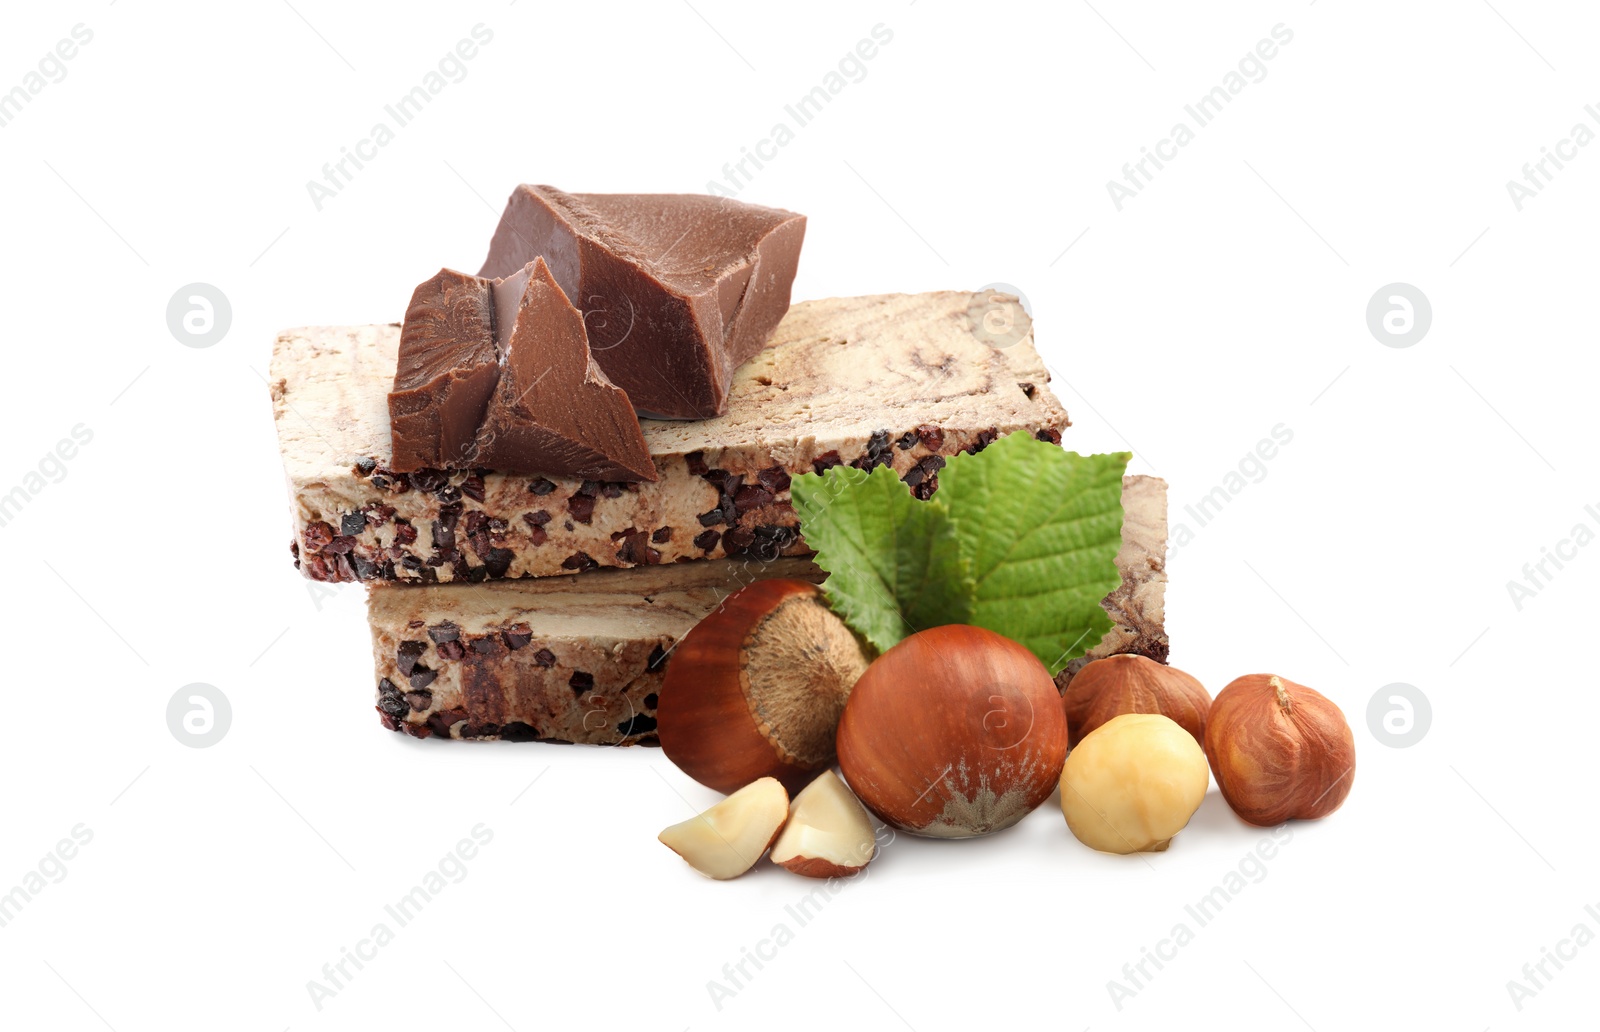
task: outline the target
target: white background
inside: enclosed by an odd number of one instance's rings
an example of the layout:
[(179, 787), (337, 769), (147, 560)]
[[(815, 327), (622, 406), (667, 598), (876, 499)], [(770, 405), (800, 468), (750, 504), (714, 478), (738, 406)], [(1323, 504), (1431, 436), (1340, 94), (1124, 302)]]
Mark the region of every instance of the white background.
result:
[[(1031, 1020), (1046, 1028), (1572, 1028), (1596, 1006), (1600, 945), (1585, 946), (1517, 1010), (1506, 986), (1581, 923), (1600, 934), (1592, 768), (1596, 547), (1582, 551), (1518, 609), (1506, 585), (1593, 516), (1594, 263), (1600, 147), (1587, 147), (1518, 211), (1505, 188), (1600, 102), (1594, 11), (1550, 2), (1156, 4), (806, 4), (793, 12), (713, 0), (618, 7), (499, 2), (419, 5), (258, 2), (11, 5), (0, 38), (0, 89), (10, 89), (80, 22), (94, 38), (0, 133), (6, 342), (0, 492), (11, 490), (78, 423), (94, 438), (0, 532), (8, 573), (0, 891), (20, 882), (79, 823), (94, 837), (0, 933), (0, 993), (8, 1027), (72, 1029), (557, 1028), (977, 1028)], [(1318, 688), (1342, 705), (1355, 729), (1360, 764), (1345, 808), (1294, 836), (1225, 910), (1118, 1009), (1107, 990), (1263, 839), (1212, 794), (1169, 853), (1129, 859), (1094, 854), (1070, 837), (1054, 801), (1002, 836), (960, 843), (899, 840), (802, 929), (784, 911), (815, 886), (769, 866), (725, 885), (699, 879), (653, 837), (713, 798), (652, 751), (417, 743), (378, 726), (360, 587), (321, 597), (290, 569), (286, 508), (264, 377), (274, 332), (290, 325), (398, 320), (413, 285), (443, 265), (475, 270), (505, 195), (522, 180), (582, 191), (702, 191), (881, 22), (894, 39), (739, 195), (810, 216), (796, 298), (1014, 283), (1029, 297), (1078, 451), (1132, 448), (1135, 470), (1164, 476), (1194, 540), (1170, 557), (1172, 661), (1216, 689), (1243, 672), (1276, 671)], [(318, 1011), (306, 986), (480, 822), (494, 838), (435, 901)], [(318, 211), (305, 188), (481, 22), (494, 38), (439, 97)], [(1120, 212), (1105, 188), (1281, 22), (1294, 39)], [(232, 702), (231, 730), (212, 748), (187, 748), (167, 729), (168, 698), (191, 682), (214, 684)], [(1365, 325), (1369, 297), (1396, 280), (1427, 294), (1434, 322), (1413, 348), (1384, 347)], [(197, 280), (226, 293), (234, 320), (221, 344), (191, 349), (167, 330), (168, 298)], [(1420, 744), (1393, 749), (1368, 728), (1368, 700), (1393, 681), (1417, 686), (1434, 717)], [(1281, 422), (1294, 439), (1208, 526), (1183, 514)], [(718, 1010), (706, 986), (783, 922), (796, 934)]]

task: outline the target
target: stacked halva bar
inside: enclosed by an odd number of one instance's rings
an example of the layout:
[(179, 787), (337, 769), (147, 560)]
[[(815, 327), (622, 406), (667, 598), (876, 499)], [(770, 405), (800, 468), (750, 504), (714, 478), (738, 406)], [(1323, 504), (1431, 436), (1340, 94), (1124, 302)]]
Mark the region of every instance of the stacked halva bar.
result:
[[(654, 482), (610, 483), (478, 469), (400, 474), (387, 469), (391, 438), (387, 405), (400, 333), (398, 325), (295, 329), (277, 339), (270, 381), (293, 506), (293, 555), (303, 574), (319, 581), (367, 581), (378, 710), (386, 727), (421, 737), (540, 739), (613, 745), (654, 739), (656, 697), (675, 642), (727, 595), (758, 577), (824, 577), (812, 563), (788, 496), (791, 477), (837, 465), (890, 466), (919, 498), (932, 495), (946, 458), (1019, 432), (1058, 442), (1068, 422), (1028, 332), (1010, 347), (992, 347), (982, 334), (969, 292), (941, 292), (805, 301), (792, 306), (765, 349), (737, 369), (725, 415), (693, 422), (641, 421), (658, 479)], [(1125, 481), (1121, 586), (1102, 603), (1116, 625), (1089, 655), (1064, 671), (1062, 683), (1088, 659), (1125, 651), (1166, 659), (1163, 605), (1166, 540), (1165, 483), (1132, 476)]]

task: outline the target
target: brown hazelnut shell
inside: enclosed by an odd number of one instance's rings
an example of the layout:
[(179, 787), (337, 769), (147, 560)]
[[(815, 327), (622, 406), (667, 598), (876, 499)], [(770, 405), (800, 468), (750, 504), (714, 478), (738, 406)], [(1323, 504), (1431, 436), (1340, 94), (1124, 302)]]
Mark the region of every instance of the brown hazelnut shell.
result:
[(1337, 810), (1349, 793), (1354, 775), (1355, 751), (1352, 731), (1338, 706), (1315, 690), (1275, 675), (1255, 674), (1238, 678), (1218, 693), (1209, 712), (1203, 746), (1222, 795), (1236, 814), (1248, 823), (1268, 828), (1290, 819), (1319, 819)]
[(834, 734), (848, 694), (868, 663), (860, 644), (840, 618), (833, 614), (816, 585), (803, 580), (774, 578), (754, 582), (734, 593), (689, 631), (669, 655), (657, 709), (657, 735), (666, 756), (694, 780), (728, 794), (762, 777), (775, 777), (791, 795), (834, 761)]
[(1114, 717), (1128, 713), (1160, 714), (1171, 718), (1203, 745), (1207, 715), (1212, 703), (1211, 696), (1197, 679), (1183, 671), (1137, 654), (1121, 654), (1100, 659), (1086, 665), (1074, 675), (1063, 695), (1063, 704), (1068, 723), (1071, 745), (1075, 747), (1082, 738)]

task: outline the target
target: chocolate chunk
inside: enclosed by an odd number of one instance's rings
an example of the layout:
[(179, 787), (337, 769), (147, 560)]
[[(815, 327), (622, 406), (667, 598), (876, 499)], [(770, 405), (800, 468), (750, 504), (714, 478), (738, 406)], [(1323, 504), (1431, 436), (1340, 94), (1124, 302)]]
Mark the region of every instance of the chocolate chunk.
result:
[(420, 641), (405, 640), (400, 642), (397, 648), (396, 659), (397, 666), (402, 676), (409, 676), (427, 650), (427, 643)]
[(869, 439), (866, 452), (863, 456), (851, 464), (868, 472), (880, 465), (892, 464), (892, 446), (890, 442), (890, 433), (886, 428), (874, 432)]
[(820, 475), (830, 468), (840, 465), (842, 460), (838, 450), (832, 450), (813, 459), (813, 471)]
[(1046, 427), (1035, 432), (1036, 439), (1050, 443), (1059, 445), (1061, 442), (1061, 435), (1060, 431), (1053, 428)]
[(503, 358), (499, 381), (477, 434), (476, 463), (495, 469), (544, 472), (602, 480), (655, 480), (657, 475), (628, 395), (609, 380), (591, 355), (584, 317), (572, 306), (541, 257), (497, 282), (493, 289), (497, 335)]
[(707, 530), (696, 536), (693, 540), (694, 545), (698, 548), (707, 553), (716, 549), (721, 538), (720, 532), (713, 530)]
[(426, 493), (435, 493), (447, 487), (449, 483), (448, 475), (438, 469), (427, 468), (411, 474), (410, 481), (417, 490)]
[(354, 467), (357, 473), (363, 476), (367, 476), (373, 473), (377, 465), (375, 459), (364, 457), (355, 462)]
[(413, 689), (425, 688), (435, 680), (437, 672), (419, 664), (410, 673), (408, 677), (409, 686)]
[(550, 522), (552, 516), (547, 510), (537, 510), (524, 514), (523, 518), (530, 526), (537, 527), (541, 527)]
[(531, 642), (532, 634), (531, 629), (525, 624), (518, 624), (503, 630), (502, 635), (508, 649), (512, 651), (518, 650), (526, 646)]
[(404, 697), (412, 711), (425, 712), (432, 706), (432, 692), (426, 689), (405, 693)]
[(770, 491), (777, 493), (790, 489), (791, 484), (791, 474), (781, 466), (774, 466), (757, 473), (757, 480)]
[(695, 451), (684, 455), (686, 466), (690, 474), (696, 476), (704, 475), (708, 470), (702, 451)]
[(463, 658), (465, 651), (461, 641), (448, 641), (439, 644), (436, 648), (438, 655), (446, 660), (457, 661)]
[(410, 705), (394, 685), (385, 678), (379, 684), (380, 693), (377, 705), (381, 712), (395, 718), (400, 718), (410, 711)]
[[(665, 664), (668, 653), (659, 643), (652, 650), (647, 660), (647, 671), (652, 672), (659, 671)], [(652, 700), (654, 695), (646, 698), (646, 706), (654, 708), (655, 704)]]
[(1035, 397), (1037, 388), (1032, 382), (1019, 382), (1018, 386), (1023, 392), (1025, 396), (1031, 400)]
[(917, 436), (926, 449), (936, 452), (943, 447), (944, 434), (942, 429), (936, 426), (928, 424), (921, 424), (916, 429)]
[(460, 492), (478, 502), (483, 503), (486, 499), (485, 483), (481, 475), (474, 474), (467, 477), (459, 486)]
[(341, 515), (340, 535), (349, 536), (359, 535), (365, 531), (367, 522), (364, 514), (359, 512), (352, 512)]
[(496, 547), (490, 549), (483, 559), (485, 569), (490, 577), (498, 579), (506, 576), (515, 557), (515, 553), (509, 549)]
[(652, 710), (657, 709), (659, 698), (656, 693), (651, 693), (646, 695), (642, 701), (645, 707)]
[(542, 668), (549, 669), (555, 665), (557, 657), (547, 648), (542, 648), (533, 654), (534, 661)]
[(556, 489), (554, 482), (544, 477), (540, 477), (530, 482), (528, 488), (529, 492), (539, 496), (548, 495)]
[(459, 640), (459, 627), (451, 621), (444, 621), (428, 629), (427, 633), (430, 639), (437, 644)]
[(593, 674), (582, 671), (575, 671), (568, 682), (570, 687), (580, 696), (584, 693), (590, 691), (594, 688), (595, 680)]
[(670, 542), (673, 534), (673, 528), (669, 526), (663, 526), (656, 529), (651, 535), (651, 541), (656, 544), (661, 544)]
[(714, 196), (568, 194), (548, 186), (523, 185), (514, 190), (491, 243), (481, 276), (506, 277), (541, 255), (551, 262), (556, 283), (581, 307), (598, 363), (642, 413), (669, 418), (704, 418), (724, 413), (733, 371), (764, 347), (787, 308), (805, 229), (804, 216)]
[(400, 472), (462, 465), (472, 460), (476, 435), (500, 375), (489, 281), (449, 270), (444, 270), (415, 289), (403, 326), (393, 389), (388, 397), (393, 455), (390, 466)]

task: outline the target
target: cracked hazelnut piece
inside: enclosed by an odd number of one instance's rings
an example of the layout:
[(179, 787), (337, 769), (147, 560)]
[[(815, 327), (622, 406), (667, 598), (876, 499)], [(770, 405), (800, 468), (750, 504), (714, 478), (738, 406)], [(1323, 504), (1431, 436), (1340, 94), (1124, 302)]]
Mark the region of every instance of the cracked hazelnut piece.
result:
[(1114, 717), (1127, 713), (1157, 713), (1171, 718), (1192, 735), (1198, 743), (1203, 743), (1207, 713), (1213, 700), (1199, 681), (1185, 672), (1140, 655), (1122, 654), (1099, 659), (1085, 666), (1071, 679), (1063, 698), (1070, 734), (1070, 744), (1075, 747), (1084, 737)]
[(788, 796), (782, 785), (774, 778), (762, 778), (735, 792), (695, 817), (664, 829), (657, 838), (700, 873), (717, 880), (732, 879), (748, 871), (769, 848), (787, 819), (789, 808)]
[(1059, 695), (1046, 668), (1027, 648), (992, 631), (964, 625), (950, 625), (914, 633), (883, 653), (859, 680), (846, 706), (838, 731), (838, 760), (847, 783), (867, 807), (890, 825), (913, 834), (944, 838), (967, 838), (996, 832), (1015, 824), (1052, 794), (1067, 752), (1067, 730)]
[(826, 770), (801, 791), (791, 803), (787, 822), (772, 848), (770, 860), (792, 872), (810, 877), (825, 878), (853, 875), (862, 869), (877, 853), (874, 831), (868, 812), (832, 770)]
[(793, 792), (835, 761), (835, 731), (847, 698), (868, 664), (860, 644), (844, 622), (829, 609), (817, 585), (794, 579), (773, 579), (754, 582), (731, 595), (682, 639), (670, 655), (656, 713), (660, 743), (668, 758), (697, 782), (726, 793), (761, 777), (774, 777)]
[(1166, 850), (1172, 837), (1184, 828), (1205, 797), (1210, 780), (1205, 753), (1189, 733), (1172, 719), (1159, 714), (1130, 713), (1113, 717), (1084, 738), (1069, 754), (1060, 779), (1062, 809), (1070, 830), (1082, 843), (1101, 851), (1120, 854)]

